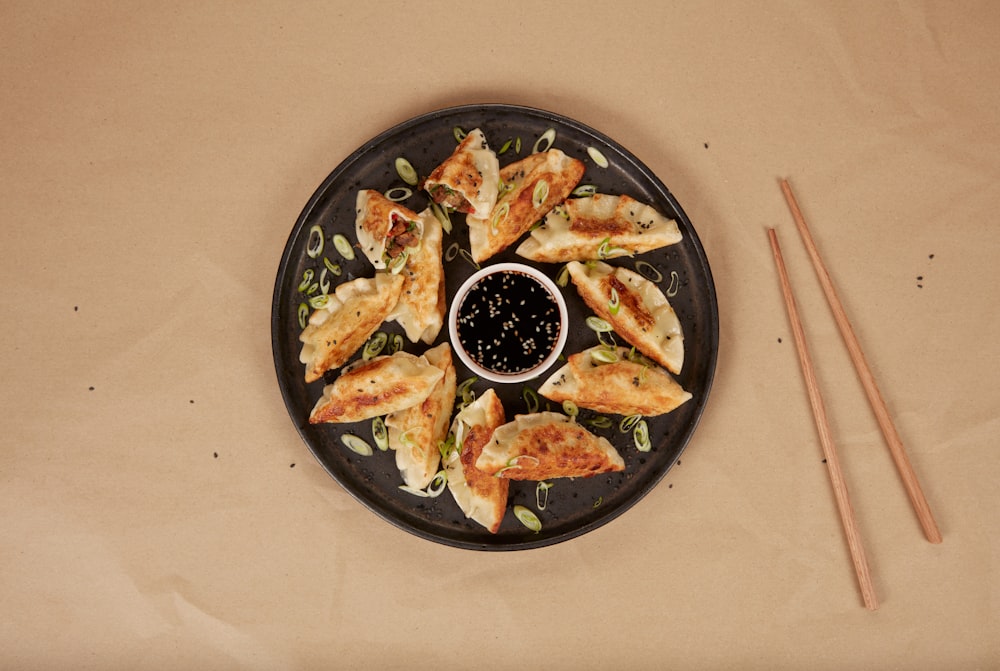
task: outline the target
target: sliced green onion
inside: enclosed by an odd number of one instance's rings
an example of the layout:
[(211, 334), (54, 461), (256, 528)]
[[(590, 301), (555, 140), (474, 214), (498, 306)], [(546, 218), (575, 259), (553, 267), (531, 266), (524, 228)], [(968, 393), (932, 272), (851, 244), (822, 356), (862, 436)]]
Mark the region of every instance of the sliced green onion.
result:
[(597, 189), (595, 185), (580, 185), (573, 190), (570, 194), (576, 197), (586, 197), (595, 195), (597, 193)]
[(520, 154), (521, 150), (521, 138), (522, 137), (518, 136), (515, 139), (515, 153)]
[(663, 276), (658, 270), (645, 260), (638, 260), (635, 265), (636, 270), (645, 277), (655, 283), (659, 283), (663, 280)]
[(508, 139), (501, 147), (498, 151), (496, 155), (502, 155), (509, 150), (513, 142), (513, 139)]
[(478, 376), (473, 376), (461, 382), (456, 388), (456, 398), (460, 398), (464, 401), (474, 396), (471, 388), (478, 380)]
[(372, 447), (363, 439), (353, 434), (346, 433), (341, 436), (341, 442), (352, 451), (363, 456), (370, 456), (374, 453)]
[(405, 447), (413, 448), (419, 446), (410, 436), (411, 432), (419, 430), (415, 427), (406, 430), (401, 433), (398, 438), (400, 444)]
[(545, 510), (548, 499), (548, 491), (554, 486), (551, 482), (541, 481), (536, 484), (536, 506), (539, 511)]
[(324, 235), (322, 227), (318, 224), (314, 224), (310, 229), (306, 250), (308, 256), (315, 259), (322, 253), (324, 246)]
[(443, 231), (450, 234), (452, 232), (453, 228), (447, 209), (442, 207), (432, 200), (430, 203), (431, 211), (441, 224)]
[(389, 353), (393, 354), (403, 349), (404, 344), (403, 340), (403, 336), (397, 333), (393, 334), (389, 337), (388, 345)]
[(453, 135), (456, 141), (460, 143), (464, 140), (468, 133), (462, 129), (462, 128), (458, 126), (453, 126)]
[(565, 414), (570, 417), (573, 418), (577, 417), (579, 413), (579, 408), (573, 401), (569, 400), (562, 401), (562, 407)]
[(617, 345), (613, 331), (604, 331), (597, 333), (599, 343), (605, 347), (613, 350)]
[(409, 486), (404, 484), (405, 485), (399, 485), (399, 489), (407, 493), (424, 498), (428, 498), (430, 496), (426, 491), (415, 488)]
[(534, 532), (537, 533), (541, 530), (542, 526), (541, 522), (535, 513), (526, 507), (521, 505), (515, 505), (513, 511), (515, 516), (525, 527)]
[(330, 289), (331, 283), (327, 276), (329, 272), (328, 268), (324, 267), (321, 272), (319, 282), (319, 288), (324, 294), (328, 294)]
[(305, 328), (307, 324), (310, 311), (309, 306), (304, 301), (298, 305), (297, 312), (298, 322), (301, 329)]
[(395, 159), (395, 168), (401, 179), (406, 183), (412, 186), (418, 185), (418, 176), (416, 171), (410, 162), (405, 157), (399, 157)]
[(304, 271), (302, 280), (298, 286), (298, 292), (306, 292), (310, 285), (312, 284), (315, 274), (314, 269), (308, 268)]
[(438, 449), (442, 459), (446, 461), (448, 460), (451, 453), (456, 450), (456, 437), (454, 433), (449, 433), (446, 440), (438, 442)]
[(648, 426), (645, 420), (641, 419), (635, 423), (633, 430), (633, 438), (637, 449), (641, 452), (647, 452), (651, 450), (651, 445)]
[(600, 496), (594, 501), (592, 508), (595, 509), (601, 506), (603, 502), (603, 498), (604, 497)]
[(500, 224), (504, 222), (509, 214), (510, 208), (509, 202), (504, 202), (493, 216), (491, 220), (491, 234), (496, 235)]
[(600, 415), (584, 420), (584, 423), (595, 428), (601, 428), (603, 429), (612, 427), (613, 421), (607, 416)]
[(447, 475), (446, 471), (442, 469), (437, 472), (427, 487), (427, 494), (432, 498), (439, 496), (444, 490), (447, 483)]
[(481, 269), (480, 263), (476, 262), (470, 251), (464, 249), (460, 249), (459, 254), (467, 261), (477, 270)]
[(619, 424), (619, 430), (623, 433), (628, 433), (632, 431), (637, 423), (644, 417), (640, 414), (634, 414), (623, 418)]
[(610, 241), (610, 237), (606, 237), (602, 241), (599, 246), (597, 251), (599, 259), (605, 259), (617, 256), (631, 256), (634, 254), (623, 247), (613, 246)]
[(461, 248), (458, 242), (452, 242), (446, 250), (444, 254), (445, 261), (449, 262), (453, 260), (459, 253)]
[(369, 361), (379, 355), (386, 345), (388, 340), (388, 336), (385, 332), (379, 331), (374, 334), (368, 341), (365, 346), (363, 352), (363, 361)]
[(547, 180), (542, 179), (537, 182), (533, 191), (532, 200), (533, 206), (537, 209), (542, 207), (548, 198), (549, 192), (549, 185)]
[(534, 413), (538, 411), (540, 403), (539, 397), (536, 391), (532, 388), (528, 386), (525, 386), (522, 391), (522, 397), (526, 404), (528, 413)]
[(679, 289), (679, 274), (675, 271), (671, 271), (671, 280), (668, 288), (665, 293), (667, 297), (675, 297)]
[(617, 288), (613, 287), (612, 286), (610, 298), (608, 302), (608, 306), (609, 310), (612, 315), (617, 315), (620, 309), (620, 297)]
[(353, 248), (347, 238), (343, 234), (335, 234), (332, 239), (335, 247), (342, 257), (348, 260), (353, 260), (355, 257), (355, 253)]
[(612, 325), (607, 321), (594, 315), (586, 317), (585, 323), (589, 328), (598, 333), (604, 333), (613, 331)]
[(551, 147), (556, 137), (556, 132), (554, 128), (549, 128), (538, 138), (533, 147), (532, 153), (537, 153), (546, 151)]
[(498, 184), (498, 199), (503, 197), (507, 193), (513, 191), (515, 187), (515, 183), (511, 182), (509, 183), (505, 182), (501, 179)]
[(596, 361), (600, 364), (607, 364), (619, 362), (619, 358), (616, 349), (598, 349), (591, 353), (591, 359)]
[(328, 305), (329, 301), (329, 295), (324, 293), (319, 295), (310, 297), (308, 301), (310, 307), (314, 309), (323, 309)]
[(566, 287), (568, 284), (570, 275), (569, 272), (569, 268), (568, 264), (563, 266), (556, 278), (556, 284), (561, 287)]
[(588, 145), (587, 149), (587, 153), (597, 166), (602, 168), (606, 168), (610, 165), (608, 161), (601, 151), (594, 147)]
[(340, 265), (336, 264), (331, 261), (326, 257), (323, 258), (325, 268), (332, 274), (335, 276), (340, 276), (342, 273), (342, 269)]
[(644, 364), (638, 376), (640, 384), (645, 383), (647, 379), (648, 375), (648, 371), (650, 367), (648, 364)]
[(406, 187), (396, 187), (386, 191), (383, 195), (389, 200), (395, 202), (400, 202), (407, 199), (413, 195), (413, 191)]
[(387, 267), (391, 274), (399, 274), (406, 266), (409, 254), (408, 250), (399, 254), (388, 263)]
[(319, 288), (319, 283), (317, 282), (313, 282), (309, 287), (306, 292), (309, 295), (314, 294)]
[(372, 433), (375, 446), (381, 451), (386, 451), (388, 448), (388, 433), (387, 428), (382, 417), (378, 416), (372, 419)]

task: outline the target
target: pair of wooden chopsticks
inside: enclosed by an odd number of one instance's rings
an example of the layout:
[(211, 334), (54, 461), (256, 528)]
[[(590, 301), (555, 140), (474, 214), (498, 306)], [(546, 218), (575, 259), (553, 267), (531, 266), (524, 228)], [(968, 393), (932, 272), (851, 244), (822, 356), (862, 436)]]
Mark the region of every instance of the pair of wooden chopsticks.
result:
[[(926, 538), (930, 543), (940, 543), (942, 538), (908, 457), (850, 323), (787, 180), (783, 178), (780, 183), (782, 190), (849, 353)], [(768, 228), (768, 233), (813, 413), (832, 484), (838, 509), (854, 565), (865, 606), (872, 611), (879, 607), (862, 542), (833, 440), (821, 394), (775, 231)]]

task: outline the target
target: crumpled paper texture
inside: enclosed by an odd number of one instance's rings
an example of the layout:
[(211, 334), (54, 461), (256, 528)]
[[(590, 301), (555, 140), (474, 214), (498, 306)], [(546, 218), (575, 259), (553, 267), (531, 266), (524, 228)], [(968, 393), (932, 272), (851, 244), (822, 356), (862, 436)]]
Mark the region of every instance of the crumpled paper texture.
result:
[[(0, 10), (0, 139), (3, 354), (0, 523), (5, 531), (0, 560), (0, 666), (10, 668), (457, 668), (480, 667), (756, 669), (984, 669), (1000, 667), (996, 434), (998, 334), (995, 208), (1000, 199), (999, 7), (993, 3), (587, 2), (456, 7), (446, 3), (287, 3), (145, 5), (8, 2)], [(482, 554), (433, 545), (385, 523), (355, 502), (312, 459), (283, 408), (271, 360), (269, 320), (273, 279), (287, 235), (315, 186), (350, 152), (386, 128), (431, 109), (469, 102), (510, 102), (545, 108), (582, 121), (612, 136), (646, 163), (676, 194), (705, 244), (717, 284), (722, 329), (718, 373), (706, 415), (681, 461), (649, 496), (608, 526), (558, 546), (521, 553)], [(945, 536), (939, 547), (924, 541), (781, 196), (780, 177), (789, 177)], [(779, 232), (881, 601), (875, 614), (862, 607), (831, 494), (766, 238), (768, 226)]]

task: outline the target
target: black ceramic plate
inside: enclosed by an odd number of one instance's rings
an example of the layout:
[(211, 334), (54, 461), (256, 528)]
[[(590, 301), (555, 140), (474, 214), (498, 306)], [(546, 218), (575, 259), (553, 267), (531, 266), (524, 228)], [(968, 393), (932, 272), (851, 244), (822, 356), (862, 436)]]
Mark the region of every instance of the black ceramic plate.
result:
[[(603, 525), (626, 511), (662, 480), (690, 440), (707, 401), (715, 369), (718, 343), (718, 313), (714, 286), (707, 259), (692, 224), (665, 185), (631, 153), (605, 135), (568, 118), (540, 110), (509, 105), (487, 104), (443, 109), (406, 121), (362, 145), (330, 174), (307, 203), (290, 234), (278, 268), (272, 306), (272, 344), (277, 377), (290, 417), (317, 460), (351, 495), (383, 519), (421, 537), (452, 546), (483, 550), (509, 550), (539, 547), (573, 538)], [(325, 255), (345, 269), (339, 281), (375, 273), (362, 254), (350, 262), (339, 257), (329, 238), (338, 232), (355, 242), (354, 215), (356, 193), (365, 187), (383, 191), (404, 186), (393, 165), (399, 155), (408, 159), (422, 177), (430, 173), (456, 146), (453, 128), (482, 129), (494, 151), (512, 139), (509, 149), (499, 156), (501, 167), (529, 154), (539, 137), (550, 128), (557, 132), (553, 146), (585, 162), (586, 172), (580, 184), (594, 184), (601, 193), (627, 194), (676, 219), (685, 239), (679, 244), (632, 258), (613, 259), (610, 263), (631, 268), (642, 258), (663, 274), (661, 285), (678, 315), (685, 335), (685, 363), (678, 380), (694, 397), (669, 415), (647, 418), (653, 449), (639, 453), (630, 434), (619, 431), (620, 416), (611, 416), (612, 427), (591, 429), (610, 440), (622, 455), (627, 466), (623, 473), (553, 481), (544, 510), (538, 510), (535, 482), (512, 482), (507, 513), (495, 536), (464, 516), (447, 490), (436, 498), (420, 498), (399, 489), (401, 482), (391, 450), (364, 457), (347, 450), (339, 437), (349, 431), (371, 440), (371, 422), (348, 425), (309, 425), (308, 416), (322, 392), (323, 381), (305, 384), (299, 359), (299, 306), (307, 297), (298, 288), (310, 268), (318, 280)], [(570, 334), (564, 351), (567, 355), (597, 344), (596, 334), (583, 324), (590, 313), (571, 284), (562, 290), (570, 311)], [(460, 254), (445, 263), (448, 300), (475, 267)], [(526, 410), (522, 385), (494, 385), (509, 418)], [(543, 527), (538, 533), (527, 530), (511, 512), (517, 503), (536, 511)], [(453, 215), (454, 231), (445, 235), (444, 249), (455, 243), (468, 250), (468, 236), (463, 215)], [(327, 238), (323, 254), (313, 259), (306, 252), (311, 226), (320, 224)], [(403, 204), (418, 212), (428, 206), (427, 196), (416, 190)], [(599, 167), (587, 153), (592, 146), (608, 158), (608, 168)], [(516, 246), (486, 262), (525, 261), (512, 252)], [(428, 346), (405, 341), (405, 350), (420, 355)], [(554, 278), (561, 266), (534, 263)], [(455, 356), (459, 383), (470, 376)], [(587, 422), (598, 416), (583, 409), (578, 421)], [(381, 327), (388, 333), (402, 333), (394, 322)], [(473, 388), (480, 395), (490, 384), (480, 380)], [(537, 389), (548, 372), (527, 384)], [(449, 337), (446, 324), (437, 342)]]

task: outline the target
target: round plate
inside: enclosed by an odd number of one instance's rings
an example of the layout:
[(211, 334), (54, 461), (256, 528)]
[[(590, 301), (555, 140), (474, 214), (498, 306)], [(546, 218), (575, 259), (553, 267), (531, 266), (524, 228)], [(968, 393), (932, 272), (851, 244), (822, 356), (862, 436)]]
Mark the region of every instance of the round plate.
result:
[[(448, 108), (411, 119), (375, 137), (354, 152), (327, 177), (307, 203), (290, 234), (277, 273), (272, 305), (272, 345), (277, 377), (289, 415), (307, 446), (332, 477), (360, 502), (388, 522), (428, 540), (463, 548), (482, 550), (511, 550), (541, 547), (576, 537), (608, 522), (625, 512), (662, 480), (690, 440), (707, 401), (714, 374), (718, 344), (718, 310), (713, 280), (705, 253), (689, 219), (664, 184), (632, 154), (605, 135), (571, 119), (541, 110), (511, 105), (485, 104)], [(666, 293), (681, 322), (685, 338), (685, 362), (677, 380), (694, 397), (670, 414), (647, 418), (653, 449), (639, 453), (630, 434), (619, 431), (620, 416), (609, 416), (612, 426), (590, 429), (610, 440), (625, 460), (624, 472), (585, 478), (555, 480), (540, 511), (534, 482), (511, 482), (507, 513), (496, 535), (465, 517), (447, 490), (436, 498), (421, 498), (398, 488), (402, 483), (391, 450), (364, 457), (348, 450), (339, 438), (350, 431), (371, 441), (371, 423), (309, 425), (308, 416), (322, 394), (323, 380), (307, 384), (299, 358), (299, 306), (309, 297), (298, 289), (310, 268), (317, 280), (324, 267), (323, 256), (342, 266), (344, 274), (332, 283), (374, 275), (374, 269), (362, 254), (350, 262), (340, 257), (329, 239), (338, 232), (355, 242), (355, 201), (358, 190), (368, 188), (384, 192), (405, 185), (393, 167), (396, 157), (405, 157), (425, 177), (455, 149), (454, 127), (469, 130), (479, 127), (497, 153), (511, 140), (509, 147), (499, 157), (501, 167), (530, 154), (538, 138), (550, 128), (557, 132), (552, 146), (584, 162), (587, 169), (580, 184), (593, 184), (600, 193), (628, 195), (675, 219), (684, 238), (681, 243), (631, 258), (623, 257), (608, 262), (633, 268), (642, 259), (662, 273), (661, 289)], [(571, 354), (597, 344), (597, 335), (583, 324), (590, 313), (571, 284), (562, 289), (569, 310), (570, 330), (564, 353)], [(502, 401), (508, 420), (526, 411), (524, 387), (536, 389), (559, 364), (529, 383), (508, 385), (479, 381), (471, 388), (479, 395), (492, 385)], [(453, 259), (444, 261), (448, 305), (461, 283), (477, 269), (453, 247)], [(445, 251), (454, 243), (468, 251), (468, 234), (463, 215), (452, 214), (453, 230), (443, 238)], [(555, 278), (562, 266), (529, 262), (513, 253), (517, 243), (485, 263), (518, 262), (534, 265)], [(515, 518), (511, 509), (519, 503), (536, 511), (543, 528), (532, 533)], [(306, 252), (312, 225), (321, 225), (327, 240), (322, 255), (312, 259)], [(418, 213), (429, 204), (425, 193), (416, 190), (402, 203)], [(608, 161), (608, 168), (598, 167), (587, 148), (597, 148)], [(404, 339), (406, 351), (419, 355), (430, 347)], [(471, 375), (454, 357), (459, 384)], [(587, 424), (600, 416), (582, 409), (578, 420)], [(388, 333), (403, 333), (394, 322), (381, 326)], [(434, 345), (449, 338), (445, 326)]]

